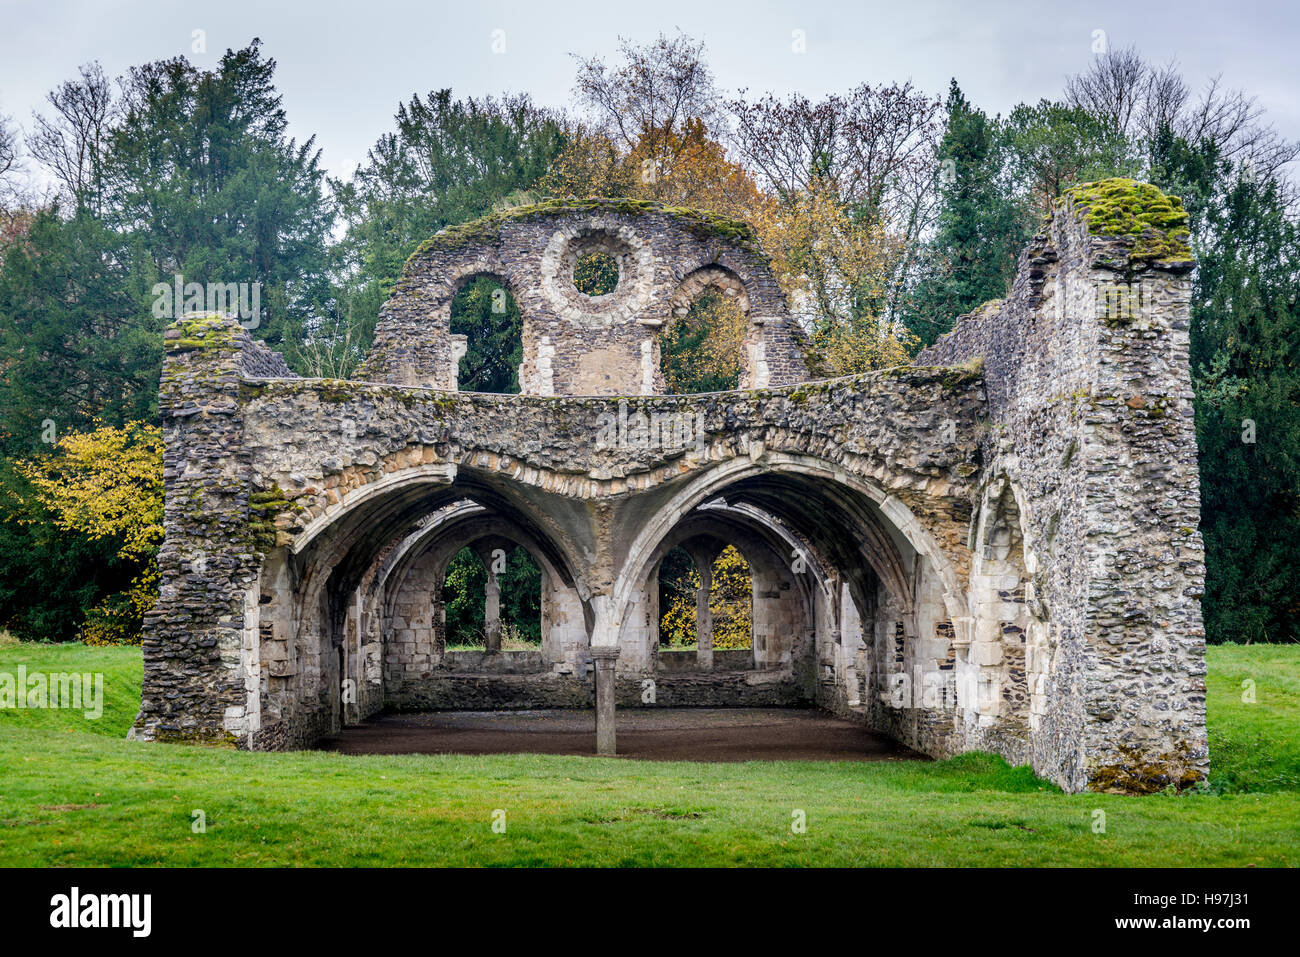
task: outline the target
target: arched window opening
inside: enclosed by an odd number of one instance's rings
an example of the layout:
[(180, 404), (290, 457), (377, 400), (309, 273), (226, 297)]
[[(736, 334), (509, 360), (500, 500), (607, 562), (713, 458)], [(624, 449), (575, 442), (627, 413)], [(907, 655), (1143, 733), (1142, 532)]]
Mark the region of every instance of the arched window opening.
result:
[(980, 511), (976, 553), (971, 576), (970, 595), (974, 638), (960, 665), (974, 694), (960, 702), (968, 710), (977, 713), (981, 721), (996, 722), (1005, 728), (1022, 727), (1030, 722), (1030, 685), (1045, 670), (1046, 656), (1040, 653), (1044, 629), (1030, 615), (1026, 600), (1032, 595), (1024, 562), (1024, 538), (1021, 517), (1011, 483), (1004, 481), (1000, 489), (992, 486)]
[(459, 362), (457, 381), (460, 391), (506, 394), (520, 393), (519, 370), (523, 358), (522, 335), (523, 325), (521, 311), (508, 290), (492, 276), (480, 275), (467, 282), (456, 295), (451, 305), (450, 330), (452, 334), (466, 336), (466, 350)]
[(677, 547), (669, 551), (660, 564), (658, 581), (660, 617), (659, 642), (661, 648), (673, 650), (691, 650), (697, 647), (696, 595), (700, 585), (700, 578), (693, 559), (685, 549)]
[(682, 651), (698, 649), (701, 633), (712, 640), (706, 645), (720, 651), (751, 649), (753, 637), (753, 580), (749, 564), (735, 547), (728, 545), (719, 552), (709, 565), (706, 607), (702, 595), (703, 583), (695, 558), (684, 548), (676, 547), (666, 554), (659, 567), (659, 646), (661, 650)]
[(522, 545), (509, 548), (496, 545), (488, 548), (463, 547), (448, 564), (442, 591), (445, 614), (446, 649), (450, 651), (486, 650), (513, 651), (538, 650), (542, 639), (541, 606), (541, 571), (531, 554)]
[(482, 650), (485, 642), (485, 603), (487, 572), (482, 562), (473, 549), (466, 547), (459, 550), (448, 565), (442, 591), (445, 613), (446, 649), (450, 651), (469, 650)]
[(748, 323), (747, 316), (741, 304), (716, 287), (708, 287), (694, 300), (685, 313), (666, 325), (659, 335), (662, 368), (667, 392), (671, 394), (685, 394), (732, 390), (739, 387)]

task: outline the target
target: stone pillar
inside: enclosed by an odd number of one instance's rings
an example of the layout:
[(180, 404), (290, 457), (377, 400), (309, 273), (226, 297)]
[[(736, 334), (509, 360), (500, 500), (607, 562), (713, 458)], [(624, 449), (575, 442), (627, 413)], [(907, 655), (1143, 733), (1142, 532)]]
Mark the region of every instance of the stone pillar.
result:
[(459, 365), (462, 358), (466, 355), (468, 347), (468, 336), (460, 334), (454, 334), (450, 335), (451, 347), (450, 379), (447, 386), (449, 391), (458, 391), (459, 387), (458, 383)]
[(692, 551), (692, 558), (696, 565), (701, 583), (696, 592), (697, 667), (702, 671), (711, 671), (713, 667), (713, 624), (710, 605), (712, 578), (712, 560), (706, 551)]
[(616, 646), (592, 646), (591, 653), (595, 668), (596, 700), (596, 722), (597, 754), (603, 756), (614, 756), (616, 751), (615, 680), (615, 666), (621, 650)]
[(499, 549), (483, 547), (475, 550), (486, 572), (484, 616), (484, 647), (487, 654), (498, 654), (501, 650), (500, 592), (500, 584), (496, 569), (496, 556), (501, 553)]
[(260, 680), (262, 655), (277, 662), (278, 647), (270, 640), (263, 652), (259, 614), (260, 577), (264, 555), (276, 545), (276, 529), (253, 531), (252, 516), (263, 526), (276, 520), (275, 494), (255, 491), (248, 483), (247, 466), (238, 453), (244, 446), (244, 413), (239, 394), (243, 346), (248, 337), (237, 321), (216, 313), (188, 313), (165, 331), (160, 413), (166, 446), (163, 465), (166, 536), (159, 552), (160, 598), (144, 620), (142, 701), (132, 734), (135, 739), (248, 745), (261, 729)]
[(487, 567), (487, 581), (485, 587), (485, 610), (484, 614), (485, 650), (487, 654), (498, 654), (501, 650), (500, 593), (499, 580), (490, 562)]
[(697, 664), (700, 670), (709, 671), (713, 669), (713, 624), (710, 605), (711, 583), (711, 566), (705, 565), (701, 571), (702, 585), (697, 589), (696, 596), (697, 658)]

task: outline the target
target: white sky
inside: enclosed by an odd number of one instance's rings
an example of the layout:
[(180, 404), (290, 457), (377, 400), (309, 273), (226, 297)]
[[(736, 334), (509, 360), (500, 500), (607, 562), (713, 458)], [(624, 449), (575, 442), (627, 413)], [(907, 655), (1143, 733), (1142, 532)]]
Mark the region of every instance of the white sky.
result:
[[(1297, 51), (1300, 36), (1300, 3), (1265, 3), (1035, 2), (779, 2), (706, 0), (585, 0), (561, 3), (456, 0), (451, 2), (228, 0), (188, 3), (153, 0), (0, 0), (0, 109), (27, 130), (48, 89), (75, 75), (78, 65), (97, 58), (112, 77), (136, 64), (184, 53), (199, 67), (213, 67), (224, 50), (261, 36), (265, 52), (278, 61), (277, 79), (294, 136), (317, 135), (325, 166), (335, 175), (349, 174), (378, 136), (390, 129), (396, 104), (415, 93), (450, 86), (458, 96), (527, 90), (541, 105), (566, 105), (574, 73), (572, 54), (613, 56), (619, 35), (642, 42), (678, 28), (706, 42), (708, 60), (723, 91), (799, 91), (812, 97), (869, 83), (911, 80), (924, 91), (940, 96), (955, 75), (969, 99), (989, 112), (1006, 112), (1018, 102), (1059, 97), (1065, 77), (1086, 67), (1092, 55), (1093, 31), (1104, 30), (1111, 46), (1137, 45), (1150, 60), (1177, 58), (1193, 87), (1219, 72), (1228, 85), (1252, 92), (1285, 137), (1300, 140)], [(206, 54), (190, 51), (195, 29), (206, 31)], [(791, 52), (794, 30), (805, 32), (806, 54)], [(492, 52), (493, 30), (504, 30), (505, 53)]]

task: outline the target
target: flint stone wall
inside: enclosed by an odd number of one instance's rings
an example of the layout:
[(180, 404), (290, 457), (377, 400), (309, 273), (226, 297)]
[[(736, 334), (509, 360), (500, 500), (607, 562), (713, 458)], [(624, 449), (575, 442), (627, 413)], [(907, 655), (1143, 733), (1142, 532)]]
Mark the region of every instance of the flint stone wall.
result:
[[(1018, 505), (1029, 586), (1012, 599), (1031, 606), (1026, 664), (1033, 699), (1024, 757), (1039, 771), (1075, 790), (1084, 787), (1148, 790), (1200, 781), (1209, 769), (1205, 725), (1204, 635), (1199, 600), (1203, 592), (1204, 552), (1199, 529), (1199, 487), (1189, 364), (1190, 262), (1167, 267), (1132, 262), (1127, 241), (1090, 235), (1083, 218), (1067, 202), (1023, 254), (1011, 296), (959, 320), (953, 331), (917, 358), (921, 363), (955, 363), (982, 357), (991, 426), (981, 437), (985, 487), (1009, 481)], [(978, 729), (969, 744), (981, 744)]]

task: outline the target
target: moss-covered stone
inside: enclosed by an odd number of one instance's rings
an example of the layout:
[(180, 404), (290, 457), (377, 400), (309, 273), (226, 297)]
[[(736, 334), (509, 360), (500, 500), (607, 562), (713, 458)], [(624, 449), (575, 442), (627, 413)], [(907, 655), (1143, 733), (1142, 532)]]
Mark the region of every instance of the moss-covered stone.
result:
[(203, 314), (205, 315), (183, 317), (172, 324), (171, 329), (180, 332), (179, 337), (172, 336), (166, 337), (165, 344), (169, 351), (200, 350), (235, 347), (235, 326), (225, 317), (219, 314)]
[(248, 530), (250, 545), (261, 552), (268, 552), (276, 546), (277, 540), (276, 518), (284, 511), (303, 512), (302, 506), (289, 499), (284, 491), (277, 484), (267, 490), (251, 493), (249, 497), (249, 515)]
[(622, 198), (567, 199), (548, 199), (534, 204), (510, 208), (463, 224), (446, 228), (423, 242), (412, 255), (412, 259), (433, 250), (452, 249), (476, 243), (492, 243), (498, 239), (502, 226), (509, 221), (522, 221), (544, 216), (575, 214), (608, 213), (626, 215), (669, 215), (692, 233), (703, 238), (722, 239), (755, 249), (758, 241), (750, 224), (706, 210), (666, 205), (651, 201)]
[(1154, 185), (1124, 178), (1111, 178), (1067, 189), (1064, 197), (1082, 213), (1091, 235), (1129, 239), (1133, 242), (1129, 254), (1131, 260), (1171, 263), (1192, 263), (1193, 257), (1189, 244), (1188, 215), (1179, 198), (1167, 195)]
[(983, 358), (978, 356), (967, 362), (952, 366), (936, 366), (914, 365), (893, 367), (879, 370), (879, 374), (890, 378), (917, 381), (927, 380), (936, 382), (946, 389), (962, 389), (980, 381), (983, 376)]
[(228, 731), (205, 728), (190, 730), (174, 730), (159, 728), (152, 732), (152, 740), (158, 743), (162, 743), (196, 745), (227, 749), (236, 749), (238, 744), (237, 737)]
[(1152, 794), (1169, 790), (1182, 792), (1201, 784), (1206, 778), (1190, 755), (1190, 749), (1185, 743), (1179, 742), (1172, 753), (1154, 755), (1129, 747), (1117, 748), (1119, 760), (1089, 769), (1088, 776), (1089, 790), (1127, 794)]

